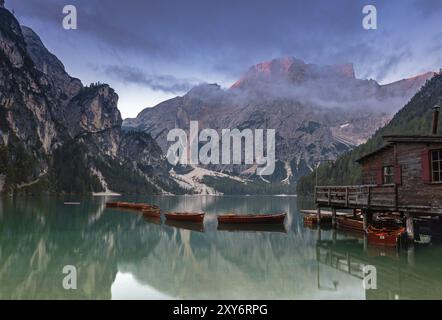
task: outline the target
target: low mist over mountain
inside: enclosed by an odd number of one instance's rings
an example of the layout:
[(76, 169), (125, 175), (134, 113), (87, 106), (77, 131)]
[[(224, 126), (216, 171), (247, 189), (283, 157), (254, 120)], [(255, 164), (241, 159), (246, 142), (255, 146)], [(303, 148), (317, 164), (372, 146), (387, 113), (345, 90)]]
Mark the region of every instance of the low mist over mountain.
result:
[[(433, 107), (442, 101), (442, 72), (438, 73), (427, 82), (400, 111), (396, 113), (392, 120), (385, 126), (379, 130), (365, 143), (339, 157), (337, 161), (332, 165), (323, 165), (317, 169), (317, 171), (300, 179), (297, 188), (298, 194), (305, 195), (312, 195), (317, 178), (320, 185), (358, 185), (362, 183), (362, 170), (360, 164), (355, 161), (368, 153), (369, 154), (386, 144), (382, 136), (392, 134), (427, 135), (432, 132)], [(439, 128), (438, 134), (442, 134), (442, 129)]]
[(121, 128), (122, 120), (117, 106), (118, 96), (108, 85), (98, 83), (84, 87), (80, 80), (69, 76), (61, 62), (45, 48), (39, 37), (29, 28), (21, 27), (13, 15), (6, 9), (0, 7), (0, 192), (36, 193), (49, 192), (83, 193), (97, 191), (145, 192), (180, 191), (179, 187), (169, 176), (166, 162), (160, 149), (156, 143), (147, 133), (124, 133)]
[[(352, 64), (323, 66), (305, 63), (300, 60), (290, 57), (264, 62), (252, 67), (230, 88), (225, 90), (215, 84), (208, 84), (197, 86), (185, 95), (164, 102), (152, 108), (145, 109), (134, 119), (126, 119), (122, 125), (128, 129), (144, 131), (151, 134), (165, 152), (169, 146), (166, 140), (168, 131), (176, 127), (188, 130), (190, 121), (199, 120), (200, 129), (209, 128), (218, 130), (225, 129), (276, 129), (276, 145), (277, 171), (269, 179), (273, 181), (296, 182), (298, 178), (310, 172), (317, 164), (319, 160), (336, 159), (338, 155), (366, 141), (376, 130), (384, 125), (391, 119), (392, 115), (404, 105), (434, 73), (430, 72), (419, 76), (385, 85), (381, 85), (373, 80), (356, 79)], [(213, 170), (224, 171), (238, 175), (250, 175), (251, 170), (244, 166), (219, 166), (208, 167)]]

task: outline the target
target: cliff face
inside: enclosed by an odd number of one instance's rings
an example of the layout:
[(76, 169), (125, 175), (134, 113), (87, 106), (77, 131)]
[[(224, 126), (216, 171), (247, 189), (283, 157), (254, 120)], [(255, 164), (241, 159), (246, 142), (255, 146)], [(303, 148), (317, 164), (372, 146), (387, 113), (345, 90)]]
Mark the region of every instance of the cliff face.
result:
[[(166, 163), (159, 148), (153, 139), (143, 133), (127, 134), (121, 130), (122, 120), (117, 106), (119, 96), (108, 85), (102, 84), (83, 86), (81, 81), (68, 75), (62, 63), (46, 49), (38, 36), (29, 28), (20, 26), (17, 21), (9, 11), (0, 8), (0, 192), (42, 192), (72, 192), (79, 193), (110, 190), (120, 192), (157, 192), (176, 188), (175, 184), (168, 179)], [(144, 142), (132, 144), (134, 138)]]

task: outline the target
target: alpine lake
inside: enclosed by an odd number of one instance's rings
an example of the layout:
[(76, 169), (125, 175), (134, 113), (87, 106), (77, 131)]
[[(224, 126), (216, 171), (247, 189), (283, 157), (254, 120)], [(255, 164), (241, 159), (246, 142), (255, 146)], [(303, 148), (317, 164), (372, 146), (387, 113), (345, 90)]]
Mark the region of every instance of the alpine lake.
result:
[[(299, 210), (315, 208), (313, 201), (292, 196), (192, 196), (54, 197), (5, 197), (0, 200), (0, 299), (221, 299), (442, 299), (442, 245), (437, 243), (418, 244), (406, 249), (393, 249), (368, 246), (363, 236), (334, 230), (305, 227)], [(165, 223), (143, 217), (139, 212), (105, 207), (107, 201), (144, 202), (160, 206), (162, 211), (206, 211), (206, 218), (203, 226), (179, 223)], [(218, 227), (216, 214), (233, 213), (266, 213), (287, 212), (287, 217), (283, 227), (240, 229)], [(75, 268), (75, 289), (65, 287), (66, 265)], [(364, 286), (365, 266), (371, 266), (375, 272), (370, 287)]]

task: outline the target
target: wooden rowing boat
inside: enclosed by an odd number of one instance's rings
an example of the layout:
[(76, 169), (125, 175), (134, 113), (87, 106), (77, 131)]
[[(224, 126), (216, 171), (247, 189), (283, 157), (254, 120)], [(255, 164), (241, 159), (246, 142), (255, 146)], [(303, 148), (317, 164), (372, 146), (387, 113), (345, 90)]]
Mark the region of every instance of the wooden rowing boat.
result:
[(143, 216), (147, 217), (156, 218), (161, 218), (161, 212), (159, 208), (146, 208), (142, 210), (142, 212)]
[(125, 207), (129, 209), (141, 211), (143, 210), (152, 208), (152, 206), (147, 204), (141, 203), (130, 203), (125, 206)]
[(243, 215), (233, 214), (217, 215), (218, 223), (229, 224), (242, 224), (273, 223), (283, 223), (286, 217), (286, 213), (282, 213), (278, 214), (274, 214), (252, 215)]
[(337, 217), (336, 220), (336, 225), (338, 229), (343, 230), (361, 233), (364, 233), (363, 220), (359, 218), (347, 217)]
[(106, 202), (106, 207), (109, 208), (117, 208), (119, 203), (120, 202), (108, 202), (107, 204)]
[(105, 204), (107, 208), (118, 208), (135, 210), (139, 211), (153, 209), (158, 209), (159, 211), (159, 207), (152, 205), (144, 203), (139, 203), (119, 202), (109, 202)]
[(181, 221), (196, 222), (203, 222), (204, 220), (205, 213), (201, 213), (183, 212), (170, 212), (165, 214), (166, 219), (169, 220)]
[(368, 244), (374, 245), (394, 247), (398, 247), (400, 245), (400, 241), (402, 237), (405, 233), (405, 228), (402, 227), (393, 229), (389, 228), (376, 228), (370, 225), (367, 232)]

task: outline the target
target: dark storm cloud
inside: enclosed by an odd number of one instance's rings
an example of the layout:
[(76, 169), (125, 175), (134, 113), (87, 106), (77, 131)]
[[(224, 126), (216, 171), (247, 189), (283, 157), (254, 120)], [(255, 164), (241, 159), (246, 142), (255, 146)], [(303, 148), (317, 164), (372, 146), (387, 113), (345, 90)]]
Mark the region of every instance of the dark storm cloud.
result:
[(199, 81), (190, 79), (180, 79), (170, 75), (153, 75), (146, 73), (139, 69), (134, 67), (112, 65), (102, 68), (107, 75), (124, 83), (136, 84), (147, 87), (155, 91), (159, 91), (176, 94), (190, 90), (194, 86), (200, 83)]
[(156, 37), (153, 29), (147, 29), (144, 24), (146, 17), (144, 14), (148, 1), (127, 1), (127, 3), (133, 2), (130, 6), (124, 5), (119, 1), (89, 0), (71, 0), (66, 2), (58, 0), (15, 0), (9, 7), (15, 7), (16, 15), (39, 19), (51, 24), (56, 28), (62, 28), (62, 23), (63, 15), (62, 10), (65, 5), (70, 4), (74, 5), (77, 9), (78, 13), (78, 32), (82, 33), (85, 37), (90, 37), (104, 42), (113, 47), (130, 50), (132, 49), (145, 50), (150, 53), (155, 53), (159, 45), (156, 41)]
[[(124, 57), (126, 53), (136, 53), (143, 56), (151, 64), (167, 64), (172, 67), (166, 73), (174, 74), (173, 69), (178, 66), (182, 71), (186, 68), (196, 73), (201, 70), (223, 74), (234, 79), (253, 64), (281, 56), (293, 56), (311, 63), (326, 64), (353, 62), (359, 75), (386, 77), (403, 63), (418, 59), (397, 38), (404, 38), (412, 44), (415, 39), (406, 39), (408, 28), (418, 29), (421, 23), (431, 16), (435, 20), (435, 12), (441, 13), (442, 0), (402, 0), (398, 1), (364, 0), (275, 0), (131, 0), (127, 1), (105, 0), (69, 0), (78, 8), (79, 34), (107, 45)], [(61, 28), (63, 0), (9, 0), (19, 16), (43, 20), (57, 28)], [(367, 4), (377, 5), (379, 30), (367, 31), (362, 28), (362, 7)], [(420, 21), (411, 20), (413, 11), (420, 12)], [(399, 42), (399, 53), (396, 48), (391, 42)], [(87, 56), (87, 47), (83, 53)], [(129, 66), (131, 61), (125, 61)]]
[[(353, 31), (361, 29), (361, 16), (362, 2), (353, 0), (329, 1), (304, 1), (286, 0), (270, 1), (248, 0), (189, 0), (185, 1), (159, 0), (104, 1), (95, 0), (72, 0), (68, 2), (78, 8), (78, 32), (103, 42), (121, 51), (127, 50), (131, 51), (135, 50), (149, 57), (160, 59), (174, 59), (178, 61), (186, 61), (191, 67), (206, 64), (223, 68), (238, 70), (264, 59), (268, 59), (280, 55), (294, 55), (308, 60), (308, 52), (312, 50), (324, 51), (329, 38), (336, 34), (343, 38), (352, 35)], [(14, 0), (14, 6), (19, 15), (43, 20), (61, 28), (63, 1), (53, 0)]]

